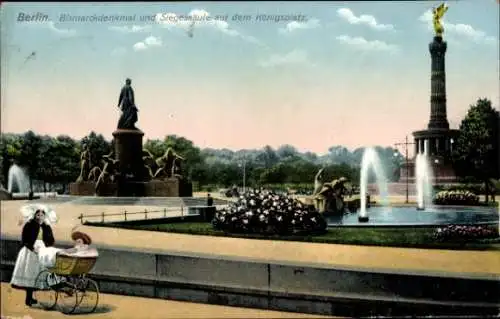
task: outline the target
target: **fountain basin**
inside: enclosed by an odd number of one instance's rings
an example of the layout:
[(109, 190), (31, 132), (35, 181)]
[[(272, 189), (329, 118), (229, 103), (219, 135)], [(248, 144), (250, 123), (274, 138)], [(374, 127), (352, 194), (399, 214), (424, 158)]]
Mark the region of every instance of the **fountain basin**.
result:
[(393, 206), (389, 207), (373, 207), (367, 210), (367, 220), (360, 220), (357, 213), (352, 213), (340, 216), (331, 216), (325, 217), (329, 227), (348, 226), (390, 226), (394, 227), (403, 226), (424, 226), (447, 225), (453, 224), (458, 225), (498, 224), (500, 219), (498, 208), (493, 207), (447, 206), (435, 206), (420, 210), (415, 207), (401, 206)]

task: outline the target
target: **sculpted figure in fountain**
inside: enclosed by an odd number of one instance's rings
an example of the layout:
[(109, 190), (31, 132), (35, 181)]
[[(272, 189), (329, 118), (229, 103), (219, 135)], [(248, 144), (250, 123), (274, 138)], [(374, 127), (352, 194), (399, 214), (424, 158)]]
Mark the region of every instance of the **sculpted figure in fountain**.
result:
[(154, 179), (162, 179), (176, 176), (176, 166), (178, 166), (180, 162), (184, 160), (184, 158), (176, 153), (170, 146), (161, 158), (156, 159), (156, 163), (157, 167), (159, 167), (156, 171), (154, 175)]
[(322, 177), (323, 169), (321, 169), (317, 174), (315, 178), (315, 189), (313, 193), (314, 199), (314, 203), (317, 210), (325, 214), (340, 215), (344, 214), (346, 205), (343, 197), (347, 195), (348, 191), (345, 185), (347, 181), (346, 177), (342, 177), (333, 181), (329, 183), (325, 183), (321, 181)]
[(103, 156), (103, 158), (104, 166), (99, 176), (95, 185), (95, 192), (98, 196), (100, 194), (100, 190), (103, 184), (108, 183), (113, 183), (119, 173), (118, 170), (118, 160), (113, 159), (110, 154)]
[(144, 172), (143, 176), (145, 176), (147, 180), (150, 180), (154, 178), (154, 173), (157, 169), (156, 164), (156, 162), (153, 155), (149, 150), (145, 149), (143, 149), (143, 154), (142, 158), (144, 163)]
[(90, 171), (91, 171), (90, 167), (91, 163), (91, 154), (89, 149), (87, 145), (85, 145), (82, 152), (80, 156), (80, 174), (76, 181), (77, 182), (83, 182), (88, 180), (87, 177), (88, 176)]
[(101, 174), (102, 171), (100, 167), (98, 166), (96, 166), (92, 168), (89, 173), (88, 176), (87, 180), (91, 182), (96, 183), (98, 179)]
[(315, 176), (314, 187), (313, 195), (316, 195), (322, 190), (324, 182), (323, 181), (323, 176), (324, 168), (321, 168)]

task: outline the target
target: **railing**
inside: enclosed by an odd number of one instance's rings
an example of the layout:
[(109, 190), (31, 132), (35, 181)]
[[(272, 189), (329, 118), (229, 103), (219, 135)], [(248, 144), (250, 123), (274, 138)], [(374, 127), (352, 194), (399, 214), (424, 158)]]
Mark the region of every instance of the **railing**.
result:
[[(143, 215), (143, 218), (134, 218), (131, 220), (144, 220), (161, 218), (176, 217), (180, 217), (182, 218), (189, 214), (189, 209), (194, 209), (207, 208), (211, 206), (181, 206), (179, 207), (171, 207), (158, 210), (146, 210), (133, 212), (123, 211), (124, 212), (107, 213), (103, 212), (98, 214), (80, 214), (79, 219), (81, 224), (84, 224), (85, 221), (89, 219), (99, 219), (100, 222), (103, 223), (111, 217), (124, 217), (113, 221), (127, 221), (132, 219), (126, 218), (132, 216), (139, 216)], [(172, 212), (179, 212), (180, 210), (180, 215), (171, 216), (167, 216), (167, 213)], [(188, 210), (187, 214), (185, 214), (186, 207)], [(224, 205), (218, 205), (221, 206), (226, 206)]]

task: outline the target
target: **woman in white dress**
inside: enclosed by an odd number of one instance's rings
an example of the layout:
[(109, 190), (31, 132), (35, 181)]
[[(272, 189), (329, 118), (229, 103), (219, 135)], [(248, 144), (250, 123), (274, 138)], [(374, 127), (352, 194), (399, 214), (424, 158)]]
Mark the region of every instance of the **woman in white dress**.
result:
[(24, 221), (24, 225), (22, 231), (22, 248), (18, 254), (11, 280), (12, 288), (26, 289), (26, 294), (25, 305), (30, 306), (37, 303), (32, 294), (36, 288), (35, 283), (36, 277), (43, 268), (39, 261), (39, 257), (35, 251), (40, 249), (40, 247), (52, 247), (55, 241), (50, 224), (55, 222), (57, 218), (54, 212), (47, 207), (40, 205), (30, 205), (22, 208), (21, 210)]

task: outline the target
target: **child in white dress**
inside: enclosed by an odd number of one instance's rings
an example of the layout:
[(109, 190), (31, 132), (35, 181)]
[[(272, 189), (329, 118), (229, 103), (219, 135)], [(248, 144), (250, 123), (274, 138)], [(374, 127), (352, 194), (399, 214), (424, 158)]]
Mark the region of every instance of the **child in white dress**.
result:
[(42, 242), (37, 244), (39, 245), (35, 245), (35, 252), (37, 252), (40, 264), (46, 268), (50, 268), (55, 266), (57, 255), (63, 255), (77, 257), (97, 257), (97, 250), (89, 248), (89, 246), (92, 242), (91, 238), (86, 234), (82, 232), (77, 231), (73, 232), (71, 237), (74, 242), (74, 248), (64, 249), (53, 247), (45, 247)]

